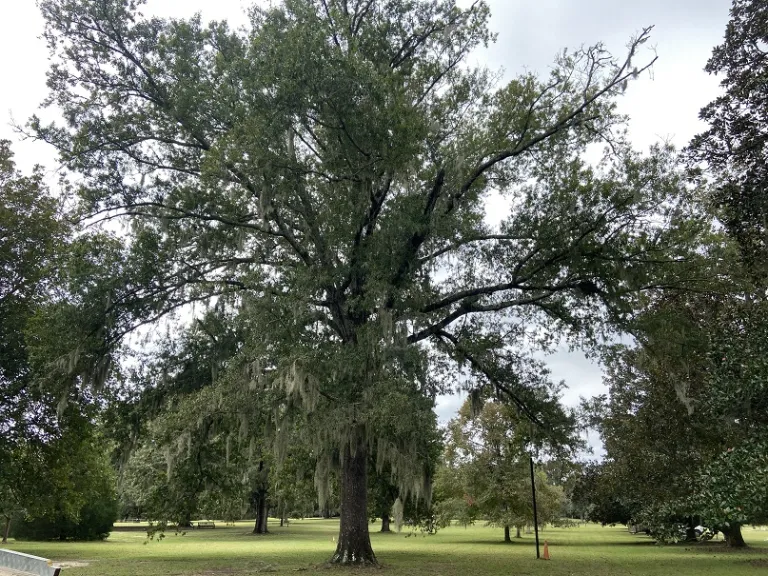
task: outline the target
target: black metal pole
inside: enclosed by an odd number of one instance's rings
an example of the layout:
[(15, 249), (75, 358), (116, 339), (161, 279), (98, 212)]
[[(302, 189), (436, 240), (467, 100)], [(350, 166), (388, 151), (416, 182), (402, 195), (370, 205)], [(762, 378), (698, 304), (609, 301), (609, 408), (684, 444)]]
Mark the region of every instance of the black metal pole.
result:
[(534, 527), (536, 547), (536, 558), (540, 559), (539, 541), (538, 522), (537, 509), (536, 494), (534, 470), (534, 461), (532, 456), (529, 457), (530, 463), (531, 485), (532, 491), (533, 507)]

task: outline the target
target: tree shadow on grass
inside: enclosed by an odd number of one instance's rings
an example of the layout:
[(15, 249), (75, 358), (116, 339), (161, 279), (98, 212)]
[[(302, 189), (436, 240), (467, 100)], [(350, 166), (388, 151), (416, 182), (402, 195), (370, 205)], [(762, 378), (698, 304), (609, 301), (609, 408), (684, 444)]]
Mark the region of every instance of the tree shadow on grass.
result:
[[(656, 542), (652, 540), (622, 541), (563, 541), (556, 539), (546, 538), (542, 536), (540, 539), (540, 545), (542, 548), (546, 539), (549, 544), (564, 547), (592, 547), (615, 546), (641, 546), (656, 545)], [(455, 545), (473, 545), (492, 546), (497, 545), (501, 547), (535, 547), (535, 539), (521, 539), (510, 542), (505, 542), (502, 540), (462, 540), (459, 542), (455, 542)]]
[[(497, 545), (501, 547), (520, 547), (535, 546), (535, 541), (532, 539), (514, 539), (508, 543), (502, 540), (463, 540), (452, 544), (459, 545), (472, 545), (495, 546)], [(541, 546), (543, 546), (544, 539), (540, 539)]]

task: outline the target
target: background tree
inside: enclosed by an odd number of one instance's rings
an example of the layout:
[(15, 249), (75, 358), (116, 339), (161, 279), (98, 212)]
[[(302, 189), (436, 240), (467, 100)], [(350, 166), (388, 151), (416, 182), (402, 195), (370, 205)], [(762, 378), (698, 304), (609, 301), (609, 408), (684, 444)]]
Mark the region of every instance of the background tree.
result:
[(103, 444), (103, 437), (94, 431), (90, 423), (79, 414), (65, 416), (66, 423), (55, 437), (47, 439), (43, 446), (28, 441), (16, 454), (21, 458), (14, 463), (23, 471), (16, 479), (19, 483), (12, 488), (20, 493), (24, 508), (15, 515), (9, 534), (17, 539), (51, 540), (56, 539), (94, 540), (107, 538), (118, 515), (118, 503), (116, 494), (114, 472)]
[(306, 444), (298, 433), (288, 447), (287, 452), (272, 470), (270, 491), (271, 507), (274, 511), (274, 515), (280, 519), (280, 526), (284, 525), (289, 519), (310, 517), (315, 514), (317, 503), (317, 496), (314, 483), (314, 476), (315, 464), (313, 456), (310, 451), (306, 449)]
[[(194, 352), (184, 350), (149, 368), (140, 378), (159, 379), (159, 373), (166, 373), (166, 381), (155, 387), (144, 387), (144, 397), (133, 404), (130, 412), (118, 414), (116, 421), (123, 422), (137, 414), (143, 419), (123, 472), (123, 493), (126, 501), (141, 508), (143, 514), (163, 527), (168, 523), (186, 528), (195, 517), (220, 517), (224, 514), (242, 518), (250, 507), (256, 517), (254, 533), (267, 533), (268, 496), (273, 479), (271, 473), (276, 456), (272, 439), (267, 437), (262, 401), (256, 391), (232, 384), (225, 371), (215, 382), (209, 365), (210, 355), (196, 354), (199, 332), (195, 329), (188, 342)], [(162, 402), (150, 410), (150, 402)]]
[[(497, 401), (486, 401), (481, 408), (472, 405), (477, 399), (469, 398), (459, 411), (459, 416), (449, 424), (446, 448), (446, 466), (442, 483), (450, 485), (451, 498), (442, 503), (441, 514), (445, 523), (455, 520), (465, 524), (481, 518), (493, 525), (504, 528), (505, 541), (510, 541), (510, 528), (516, 528), (518, 537), (522, 527), (533, 524), (533, 511), (529, 460), (533, 452), (552, 458), (569, 458), (581, 443), (575, 431), (575, 417), (564, 410), (559, 403), (559, 387), (548, 381), (548, 372), (538, 364), (529, 366), (530, 380), (528, 387), (537, 393), (541, 405), (546, 407), (548, 429), (538, 429), (516, 406)], [(540, 525), (556, 522), (562, 518), (564, 495), (562, 488), (552, 485), (542, 468), (535, 472), (537, 491), (538, 516)]]
[[(111, 274), (115, 244), (108, 238), (81, 234), (75, 238), (72, 225), (65, 220), (62, 200), (54, 197), (45, 185), (43, 171), (37, 166), (29, 177), (16, 171), (8, 141), (0, 141), (0, 342), (0, 514), (4, 520), (0, 534), (4, 542), (10, 533), (80, 538), (104, 537), (114, 521), (114, 480), (103, 460), (96, 428), (101, 409), (93, 384), (105, 385), (105, 367), (112, 357), (101, 349), (99, 334), (92, 331), (90, 308), (96, 300), (102, 308), (104, 292), (110, 285), (100, 273)], [(64, 343), (70, 339), (79, 343), (75, 351)]]
[(645, 525), (660, 539), (695, 538), (694, 528), (699, 522), (716, 531), (721, 529), (730, 545), (743, 546), (739, 527), (748, 522), (760, 522), (765, 516), (765, 489), (760, 479), (765, 472), (764, 444), (768, 422), (763, 367), (764, 307), (738, 295), (691, 295), (665, 300), (638, 319), (637, 347), (616, 349), (608, 360), (609, 397), (598, 411), (597, 423), (605, 443), (606, 457), (604, 468), (621, 502), (636, 502), (632, 519)]
[[(62, 110), (63, 126), (46, 126), (34, 118), (32, 132), (59, 148), (64, 165), (82, 176), (82, 209), (92, 220), (125, 218), (140, 279), (107, 306), (111, 340), (190, 302), (215, 299), (242, 310), (249, 326), (241, 350), (242, 363), (253, 368), (246, 379), (285, 393), (279, 418), (302, 420), (312, 431), (319, 472), (340, 467), (341, 521), (335, 563), (375, 563), (367, 523), (367, 462), (373, 446), (396, 474), (402, 494), (423, 493), (426, 464), (407, 435), (387, 436), (392, 420), (418, 418), (422, 401), (461, 383), (433, 378), (446, 363), (459, 363), (472, 375), (472, 386), (492, 388), (535, 416), (539, 409), (515, 378), (511, 353), (532, 348), (530, 334), (543, 335), (544, 344), (560, 332), (589, 338), (630, 311), (643, 292), (691, 284), (698, 222), (670, 217), (685, 212), (686, 196), (671, 150), (655, 149), (646, 157), (629, 150), (614, 101), (651, 62), (635, 64), (648, 30), (630, 43), (626, 56), (615, 61), (600, 45), (561, 55), (547, 79), (529, 73), (497, 87), (488, 72), (466, 65), (467, 54), (490, 41), (487, 6), (481, 0), (462, 10), (454, 0), (356, 2), (299, 0), (252, 11), (249, 30), (235, 32), (222, 23), (142, 18), (136, 0), (41, 0), (53, 62), (49, 75), (50, 104)], [(510, 200), (510, 212), (497, 227), (484, 223), (482, 204), (494, 192)], [(581, 160), (584, 150), (597, 143), (613, 149), (597, 167)]]
[(377, 472), (374, 465), (372, 470), (369, 470), (368, 483), (369, 481), (369, 515), (372, 522), (376, 519), (381, 519), (381, 532), (391, 532), (391, 526), (392, 510), (395, 503), (399, 496), (399, 489), (396, 483), (392, 479), (386, 467), (381, 473)]
[(178, 526), (188, 526), (193, 517), (221, 517), (241, 519), (250, 508), (256, 518), (254, 533), (267, 533), (268, 496), (271, 481), (271, 464), (274, 460), (272, 440), (266, 438), (264, 404), (256, 393), (239, 383), (232, 385), (232, 370), (241, 370), (242, 366), (231, 367), (240, 342), (240, 320), (235, 313), (217, 305), (203, 311), (178, 340), (167, 338), (157, 342), (155, 354), (137, 358), (139, 367), (132, 372), (132, 393), (113, 402), (109, 414), (109, 423), (119, 447), (115, 455), (118, 466), (129, 463), (125, 469), (122, 494), (127, 508), (138, 507), (161, 527), (168, 523)]
[(23, 499), (20, 494), (22, 473), (20, 469), (22, 445), (41, 422), (34, 415), (36, 404), (42, 397), (31, 388), (27, 346), (25, 338), (28, 321), (45, 296), (47, 286), (46, 282), (55, 268), (56, 248), (66, 237), (67, 228), (60, 218), (59, 204), (50, 194), (44, 183), (42, 169), (36, 168), (28, 178), (16, 170), (9, 141), (1, 140), (0, 145), (0, 265), (0, 503), (0, 508), (4, 518), (2, 538), (6, 540), (12, 516), (23, 509)]
[(640, 500), (635, 498), (624, 486), (615, 483), (608, 464), (591, 462), (584, 465), (577, 475), (568, 493), (574, 513), (582, 520), (600, 523), (603, 525), (630, 524), (633, 518), (637, 516), (642, 504)]
[[(692, 492), (701, 465), (709, 459), (721, 442), (720, 431), (694, 408), (695, 398), (703, 392), (706, 369), (706, 334), (698, 325), (707, 297), (698, 298), (698, 306), (684, 296), (663, 302), (654, 310), (649, 310), (638, 323), (644, 326), (633, 331), (640, 344), (634, 348), (618, 346), (607, 354), (605, 380), (610, 388), (597, 422), (606, 450), (606, 461), (599, 476), (614, 490), (614, 498), (619, 507), (600, 506), (607, 515), (601, 521), (612, 524), (614, 513), (628, 509), (635, 512), (634, 521), (644, 511), (646, 525), (656, 534), (678, 538), (677, 525), (687, 525), (691, 538), (698, 521), (691, 513), (686, 514), (681, 502)], [(638, 509), (631, 503), (640, 503)]]
[(397, 478), (384, 457), (380, 459), (374, 451), (370, 459), (369, 480), (369, 514), (372, 519), (381, 518), (381, 532), (391, 532), (390, 525), (396, 500), (400, 500), (401, 521), (408, 521), (413, 526), (417, 526), (431, 533), (430, 521), (432, 504), (432, 484), (443, 450), (442, 433), (439, 429), (433, 403), (423, 401), (421, 413), (407, 423), (397, 420), (393, 421), (394, 426), (399, 427), (400, 433), (413, 437), (411, 438), (427, 468), (419, 473), (426, 478), (425, 490), (421, 493), (410, 494), (401, 492), (400, 486), (414, 481)]
[(704, 469), (693, 501), (707, 523), (722, 527), (730, 545), (744, 546), (739, 527), (745, 523), (760, 524), (768, 518), (768, 492), (763, 479), (768, 468), (768, 394), (765, 338), (768, 334), (766, 301), (736, 299), (728, 305), (718, 319), (718, 326), (710, 331), (710, 368), (707, 395), (701, 401), (700, 412), (717, 425), (722, 441), (720, 453)]

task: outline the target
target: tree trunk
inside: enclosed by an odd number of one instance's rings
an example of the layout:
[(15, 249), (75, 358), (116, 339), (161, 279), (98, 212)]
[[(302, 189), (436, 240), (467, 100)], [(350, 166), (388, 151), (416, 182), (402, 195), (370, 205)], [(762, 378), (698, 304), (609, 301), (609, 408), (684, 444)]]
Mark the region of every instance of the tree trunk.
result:
[(284, 518), (281, 514), (280, 521), (280, 527), (283, 527), (284, 525)]
[(382, 515), (382, 519), (381, 532), (391, 532), (390, 523), (390, 518), (388, 514)]
[(693, 542), (697, 541), (697, 537), (695, 527), (694, 520), (691, 518), (689, 518), (686, 527), (686, 535), (685, 542)]
[(3, 544), (7, 544), (8, 539), (9, 535), (11, 522), (11, 517), (6, 515), (5, 520), (5, 524), (2, 541), (1, 543)]
[(265, 490), (257, 490), (252, 496), (256, 510), (257, 516), (253, 532), (255, 534), (267, 534), (268, 530), (267, 521), (268, 517), (267, 504), (267, 494)]
[(258, 533), (263, 534), (268, 534), (268, 519), (267, 498), (265, 493), (262, 498), (258, 516), (259, 529)]
[(177, 528), (192, 528), (192, 517), (191, 512), (185, 512), (182, 517), (177, 524)]
[(516, 538), (522, 538), (521, 531), (521, 530), (520, 526), (517, 526), (516, 529)]
[(722, 530), (724, 534), (727, 545), (729, 547), (737, 548), (746, 547), (746, 543), (743, 538), (741, 531), (741, 526), (738, 524), (734, 524), (730, 527)]
[(349, 447), (345, 447), (345, 453), (342, 460), (341, 483), (341, 507), (340, 528), (337, 548), (330, 563), (349, 565), (378, 565), (371, 546), (368, 525), (367, 502), (367, 451), (363, 442), (359, 442), (356, 450), (353, 455)]
[(504, 541), (507, 542), (511, 542), (510, 532), (510, 528), (508, 525), (504, 525)]

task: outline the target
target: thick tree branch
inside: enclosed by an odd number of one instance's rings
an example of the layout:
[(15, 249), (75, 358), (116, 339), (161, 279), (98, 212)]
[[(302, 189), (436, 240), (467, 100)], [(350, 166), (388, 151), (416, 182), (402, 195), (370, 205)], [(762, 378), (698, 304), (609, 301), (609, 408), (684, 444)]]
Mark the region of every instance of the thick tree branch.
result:
[[(462, 299), (457, 308), (445, 317), (431, 325), (408, 337), (408, 343), (415, 343), (426, 339), (434, 335), (454, 322), (458, 319), (468, 314), (477, 313), (497, 312), (519, 306), (536, 305), (552, 296), (558, 290), (553, 290), (549, 291), (545, 290), (544, 293), (534, 296), (523, 298), (509, 299), (487, 304), (478, 304), (476, 296), (470, 296)], [(569, 286), (572, 288), (576, 286)]]
[(444, 331), (438, 331), (435, 336), (443, 343), (448, 342), (452, 345), (453, 349), (460, 358), (469, 362), (475, 370), (485, 376), (489, 383), (506, 396), (520, 409), (531, 422), (541, 427), (545, 427), (541, 421), (518, 395), (513, 392), (507, 385), (494, 375), (491, 369), (479, 358), (468, 350), (455, 335)]
[(335, 45), (341, 50), (342, 48), (341, 44), (339, 40), (337, 32), (336, 25), (331, 15), (327, 0), (321, 0), (322, 5), (329, 23), (332, 37)]
[[(617, 69), (612, 78), (600, 89), (589, 95), (589, 86), (585, 87), (584, 93), (585, 97), (580, 105), (567, 115), (539, 134), (526, 141), (518, 140), (517, 145), (510, 149), (500, 152), (476, 167), (457, 192), (450, 198), (447, 208), (447, 212), (451, 212), (455, 208), (456, 202), (462, 198), (483, 174), (504, 160), (519, 156), (558, 133), (597, 118), (593, 116), (583, 116), (586, 111), (606, 94), (630, 79), (646, 71), (657, 61), (658, 57), (654, 57), (650, 62), (638, 69), (628, 70), (639, 46), (647, 40), (652, 28), (646, 28), (631, 45), (627, 57)], [(593, 72), (588, 78), (592, 81)], [(594, 62), (594, 57), (590, 57), (590, 61)]]
[(433, 260), (446, 253), (451, 252), (469, 244), (491, 240), (497, 240), (501, 241), (512, 240), (526, 240), (530, 237), (511, 234), (487, 234), (489, 235), (476, 236), (463, 239), (450, 244), (431, 253), (430, 254), (419, 259), (419, 263), (426, 263)]

